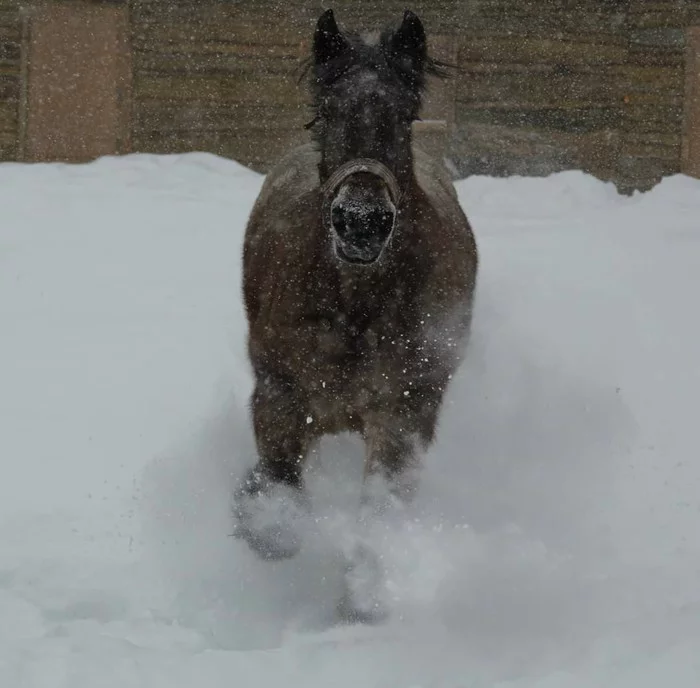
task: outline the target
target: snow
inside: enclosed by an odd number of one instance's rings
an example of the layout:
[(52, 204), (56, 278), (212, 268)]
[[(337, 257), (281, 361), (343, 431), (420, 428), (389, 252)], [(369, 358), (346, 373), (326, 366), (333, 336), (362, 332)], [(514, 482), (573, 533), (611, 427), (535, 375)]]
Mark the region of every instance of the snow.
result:
[(240, 288), (240, 254), (244, 223), (263, 178), (234, 163), (205, 154), (105, 158), (86, 166), (0, 164), (0, 685), (4, 688), (269, 685), (410, 688), (696, 688), (700, 683), (700, 472), (697, 433), (700, 398), (700, 326), (696, 315), (700, 280), (700, 180), (670, 176), (650, 192), (629, 197), (578, 171), (541, 178), (471, 178), (456, 185), (478, 237), (482, 261), (471, 350), (450, 391), (437, 443), (427, 458), (415, 513), (379, 532), (392, 613), (387, 622), (367, 627), (331, 627), (330, 618), (343, 581), (335, 546), (347, 537), (359, 489), (361, 446), (348, 436), (324, 440), (309, 472), (317, 523), (311, 524), (300, 556), (287, 562), (260, 562), (232, 533), (229, 497), (235, 481), (254, 460), (247, 405), (250, 386)]

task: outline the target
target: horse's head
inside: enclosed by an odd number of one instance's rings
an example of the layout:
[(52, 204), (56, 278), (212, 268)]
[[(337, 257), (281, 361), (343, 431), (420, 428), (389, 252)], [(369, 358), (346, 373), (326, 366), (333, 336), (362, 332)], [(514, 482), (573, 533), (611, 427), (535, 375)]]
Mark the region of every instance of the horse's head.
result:
[(425, 31), (418, 17), (407, 10), (399, 29), (386, 31), (375, 41), (368, 41), (339, 31), (332, 10), (328, 10), (319, 18), (314, 38), (313, 61), (313, 85), (315, 116), (312, 126), (321, 154), (319, 172), (324, 195), (324, 222), (332, 233), (336, 254), (340, 259), (351, 263), (370, 264), (377, 261), (392, 234), (403, 196), (407, 190), (412, 176), (411, 125), (418, 117), (426, 73), (439, 71), (427, 55)]

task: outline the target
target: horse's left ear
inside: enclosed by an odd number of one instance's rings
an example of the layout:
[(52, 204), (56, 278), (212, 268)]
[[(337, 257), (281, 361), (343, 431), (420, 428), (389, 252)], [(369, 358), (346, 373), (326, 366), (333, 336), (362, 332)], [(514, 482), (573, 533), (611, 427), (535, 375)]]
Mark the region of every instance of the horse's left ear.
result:
[(318, 21), (314, 36), (314, 58), (317, 65), (326, 63), (340, 56), (343, 52), (349, 48), (348, 42), (339, 29), (332, 10), (328, 8), (320, 17)]
[(402, 23), (390, 39), (389, 46), (390, 54), (393, 59), (398, 61), (401, 67), (417, 74), (422, 73), (427, 59), (427, 42), (426, 35), (423, 25), (418, 16), (409, 10), (405, 10)]

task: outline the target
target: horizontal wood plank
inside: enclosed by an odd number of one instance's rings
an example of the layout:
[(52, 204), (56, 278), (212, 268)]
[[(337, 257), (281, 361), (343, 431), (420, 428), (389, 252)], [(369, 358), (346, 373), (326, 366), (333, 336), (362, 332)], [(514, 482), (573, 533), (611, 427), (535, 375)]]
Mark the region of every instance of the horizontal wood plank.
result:
[(253, 75), (193, 75), (137, 76), (134, 86), (135, 97), (139, 101), (147, 99), (157, 99), (186, 102), (191, 101), (207, 101), (213, 103), (237, 103), (268, 106), (301, 103), (303, 96), (302, 91), (293, 79), (280, 75), (264, 74)]
[(309, 110), (304, 107), (244, 105), (239, 103), (224, 106), (195, 103), (188, 105), (173, 105), (170, 100), (163, 101), (146, 101), (141, 104), (135, 116), (134, 128), (136, 132), (158, 131), (163, 132), (192, 131), (250, 131), (275, 132), (282, 130), (303, 129), (303, 124), (311, 118)]
[(141, 52), (134, 55), (134, 68), (139, 73), (153, 75), (176, 75), (199, 74), (222, 75), (241, 73), (294, 75), (299, 73), (300, 65), (298, 55), (255, 55), (246, 49), (207, 53), (165, 52)]
[(136, 149), (143, 152), (164, 153), (177, 153), (195, 151), (208, 152), (235, 160), (260, 171), (266, 169), (293, 146), (308, 140), (308, 133), (292, 130), (279, 132), (277, 136), (271, 137), (265, 134), (253, 135), (248, 132), (238, 130), (230, 133), (208, 132), (172, 132), (166, 133), (154, 132), (150, 134), (134, 134), (134, 144)]
[(623, 97), (619, 86), (621, 79), (618, 73), (585, 65), (567, 67), (560, 65), (488, 64), (468, 63), (462, 65), (457, 85), (456, 96), (458, 104), (468, 106), (479, 105), (488, 107), (497, 106), (528, 109), (536, 107), (582, 107), (619, 105)]
[(457, 119), (458, 127), (467, 123), (481, 123), (516, 128), (563, 131), (576, 133), (593, 131), (603, 129), (618, 128), (622, 121), (622, 109), (617, 107), (576, 107), (566, 108), (558, 107), (525, 109), (495, 107), (473, 108), (462, 107), (458, 110)]
[(459, 52), (460, 62), (485, 62), (496, 63), (500, 62), (532, 64), (550, 63), (575, 65), (580, 64), (623, 64), (627, 57), (627, 44), (611, 36), (609, 41), (602, 36), (594, 36), (583, 40), (542, 38), (493, 36), (481, 37), (465, 40), (461, 43)]

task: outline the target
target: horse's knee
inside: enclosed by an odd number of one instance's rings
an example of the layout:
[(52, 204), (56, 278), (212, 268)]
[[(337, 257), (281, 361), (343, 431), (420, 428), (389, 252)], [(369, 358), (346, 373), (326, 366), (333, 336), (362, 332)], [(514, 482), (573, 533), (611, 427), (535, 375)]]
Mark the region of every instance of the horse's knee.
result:
[(416, 440), (414, 433), (410, 433), (400, 428), (376, 431), (371, 435), (368, 445), (368, 463), (367, 468), (369, 473), (380, 471), (391, 474), (402, 471), (417, 460), (415, 448)]
[(376, 501), (379, 492), (385, 492), (399, 498), (403, 501), (410, 501), (416, 488), (421, 455), (421, 440), (417, 433), (399, 425), (387, 423), (378, 428), (374, 428), (366, 434), (365, 495), (372, 501)]
[(303, 399), (291, 383), (272, 376), (258, 376), (251, 400), (253, 423), (258, 454), (258, 461), (241, 482), (234, 496), (234, 512), (237, 522), (236, 534), (245, 540), (258, 555), (266, 559), (280, 559), (294, 556), (301, 545), (300, 525), (308, 510), (302, 479), (304, 461), (311, 438), (302, 419), (304, 408)]
[(440, 379), (430, 384), (421, 385), (410, 390), (401, 413), (404, 419), (404, 423), (413, 430), (420, 440), (423, 448), (427, 448), (434, 440), (447, 382), (447, 376), (444, 381)]
[(254, 390), (250, 399), (254, 417), (263, 420), (271, 419), (280, 415), (289, 415), (290, 411), (294, 410), (294, 403), (300, 395), (299, 391), (292, 381), (280, 376), (257, 371)]
[(417, 475), (419, 466), (416, 455), (406, 447), (393, 444), (392, 446), (374, 447), (369, 448), (362, 492), (361, 509), (361, 520), (378, 515), (393, 513), (411, 503), (417, 491), (418, 482)]
[(299, 485), (305, 457), (313, 435), (306, 422), (306, 400), (298, 388), (291, 381), (268, 375), (260, 375), (257, 380), (251, 400), (254, 432), (260, 461), (260, 468), (269, 479), (275, 482), (282, 482), (295, 486)]

